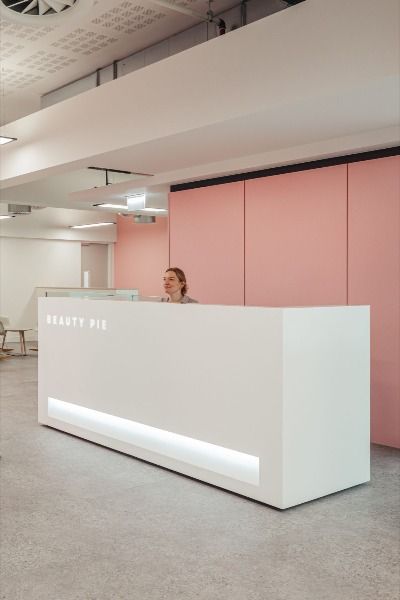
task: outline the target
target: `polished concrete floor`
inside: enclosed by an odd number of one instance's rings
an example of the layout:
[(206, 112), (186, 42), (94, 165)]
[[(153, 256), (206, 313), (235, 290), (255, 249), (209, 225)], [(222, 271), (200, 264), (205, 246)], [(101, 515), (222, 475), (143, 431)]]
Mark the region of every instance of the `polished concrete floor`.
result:
[(399, 599), (399, 452), (388, 448), (373, 446), (371, 483), (282, 512), (37, 424), (37, 357), (32, 354), (26, 357), (14, 357), (0, 362), (1, 390), (1, 599), (6, 600), (395, 600)]

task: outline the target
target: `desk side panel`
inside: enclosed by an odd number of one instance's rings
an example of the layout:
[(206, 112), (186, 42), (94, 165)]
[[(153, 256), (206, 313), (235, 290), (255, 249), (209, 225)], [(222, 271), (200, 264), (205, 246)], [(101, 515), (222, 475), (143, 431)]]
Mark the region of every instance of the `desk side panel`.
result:
[(291, 506), (369, 481), (370, 477), (370, 370), (369, 343), (369, 306), (353, 307), (330, 307), (299, 309), (285, 309), (284, 315), (283, 423), (283, 489), (284, 507)]

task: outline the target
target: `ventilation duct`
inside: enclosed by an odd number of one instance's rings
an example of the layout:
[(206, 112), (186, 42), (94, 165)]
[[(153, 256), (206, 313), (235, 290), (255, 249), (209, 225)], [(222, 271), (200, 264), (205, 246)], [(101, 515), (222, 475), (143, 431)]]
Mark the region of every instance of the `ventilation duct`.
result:
[(32, 207), (29, 205), (12, 204), (8, 204), (8, 211), (9, 213), (17, 215), (30, 214), (31, 212)]
[(155, 216), (145, 215), (134, 215), (134, 222), (138, 224), (149, 224), (154, 223), (156, 222), (156, 218)]

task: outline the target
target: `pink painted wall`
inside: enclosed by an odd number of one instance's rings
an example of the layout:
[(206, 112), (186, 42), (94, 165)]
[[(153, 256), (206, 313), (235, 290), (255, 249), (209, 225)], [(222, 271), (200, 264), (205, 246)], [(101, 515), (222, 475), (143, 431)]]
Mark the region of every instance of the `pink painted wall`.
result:
[(349, 164), (349, 304), (371, 304), (371, 434), (373, 442), (391, 446), (400, 447), (400, 156)]
[(119, 218), (116, 251), (116, 286), (121, 287), (138, 286), (144, 295), (162, 294), (161, 278), (167, 264), (180, 266), (187, 272), (191, 295), (204, 303), (243, 304), (245, 291), (248, 305), (318, 305), (371, 304), (371, 409), (372, 441), (400, 448), (400, 188), (400, 156), (381, 159), (202, 188), (170, 194), (170, 263), (168, 259), (168, 233), (166, 219), (159, 219), (155, 226), (134, 225), (132, 219)]
[(183, 268), (189, 281), (189, 295), (203, 303), (230, 304), (243, 304), (244, 300), (244, 182), (239, 182), (171, 193), (170, 198), (170, 265)]
[(245, 184), (245, 241), (245, 299), (247, 305), (274, 306), (338, 305), (346, 304), (347, 294), (347, 165), (336, 166), (249, 180)]
[(157, 218), (155, 224), (135, 224), (132, 217), (119, 217), (117, 221), (117, 241), (115, 245), (115, 287), (122, 288), (139, 288), (140, 295), (163, 295), (162, 280), (165, 269), (168, 265), (168, 218)]

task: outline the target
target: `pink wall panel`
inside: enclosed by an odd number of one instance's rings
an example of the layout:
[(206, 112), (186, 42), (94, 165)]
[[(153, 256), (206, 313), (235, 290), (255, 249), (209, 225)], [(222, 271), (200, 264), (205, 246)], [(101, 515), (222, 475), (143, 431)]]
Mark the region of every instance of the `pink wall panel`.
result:
[(246, 305), (278, 306), (335, 305), (347, 304), (347, 165), (336, 166), (274, 176), (246, 181), (245, 194), (245, 252), (246, 260), (245, 267)]
[(400, 447), (400, 184), (400, 157), (391, 157), (357, 163), (349, 164), (349, 304), (371, 304), (371, 404), (372, 442)]
[(117, 226), (117, 241), (115, 247), (115, 287), (122, 288), (139, 288), (140, 295), (163, 295), (162, 280), (164, 271), (168, 264), (168, 218), (157, 218), (155, 224), (135, 224), (132, 217), (118, 217)]
[(178, 266), (184, 269), (189, 283), (189, 295), (203, 303), (228, 304), (243, 304), (244, 298), (244, 182), (240, 182), (170, 193), (170, 266)]

